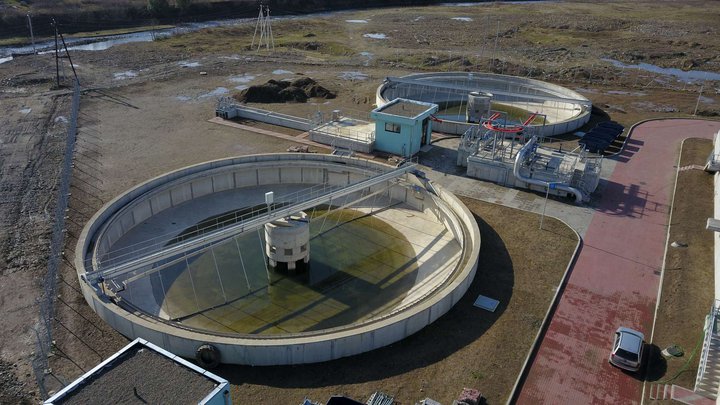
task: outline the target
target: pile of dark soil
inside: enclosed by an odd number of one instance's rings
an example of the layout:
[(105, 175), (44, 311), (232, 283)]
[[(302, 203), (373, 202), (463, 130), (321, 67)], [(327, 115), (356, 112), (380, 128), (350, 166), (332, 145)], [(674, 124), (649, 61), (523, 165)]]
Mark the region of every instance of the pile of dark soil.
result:
[(304, 77), (291, 81), (282, 81), (270, 80), (266, 83), (261, 85), (252, 86), (233, 96), (238, 102), (271, 103), (276, 103), (293, 102), (304, 103), (310, 98), (317, 98), (332, 99), (336, 97), (335, 93), (317, 84), (314, 79), (308, 77)]

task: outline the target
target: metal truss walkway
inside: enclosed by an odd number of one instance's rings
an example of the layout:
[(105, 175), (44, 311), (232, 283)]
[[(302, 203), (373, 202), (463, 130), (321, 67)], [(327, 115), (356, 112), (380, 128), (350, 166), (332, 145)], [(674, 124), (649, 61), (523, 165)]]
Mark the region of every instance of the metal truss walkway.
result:
[[(393, 170), (375, 175), (364, 180), (343, 186), (331, 187), (325, 187), (319, 191), (300, 196), (294, 202), (287, 204), (272, 204), (268, 206), (267, 210), (227, 226), (178, 243), (168, 247), (161, 247), (154, 252), (119, 263), (101, 267), (102, 263), (95, 263), (95, 268), (103, 269), (87, 274), (88, 281), (108, 280), (137, 271), (162, 261), (185, 256), (190, 253), (195, 253), (208, 249), (218, 243), (247, 232), (254, 231), (270, 222), (322, 204), (329, 203), (341, 197), (369, 189), (374, 186), (397, 178), (415, 169), (415, 164), (407, 164)], [(374, 192), (361, 198), (365, 199), (378, 193)]]

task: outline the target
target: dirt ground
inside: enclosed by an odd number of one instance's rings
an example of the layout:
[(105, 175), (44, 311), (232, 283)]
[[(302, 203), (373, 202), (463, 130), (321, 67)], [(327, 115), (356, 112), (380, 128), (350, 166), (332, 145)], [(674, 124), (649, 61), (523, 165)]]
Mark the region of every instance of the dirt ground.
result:
[[(387, 349), (330, 363), (310, 366), (258, 368), (226, 366), (215, 371), (235, 384), (233, 395), (239, 402), (262, 399), (271, 403), (295, 403), (307, 395), (323, 401), (332, 394), (344, 393), (361, 399), (377, 390), (392, 392), (402, 402), (420, 399), (426, 395), (449, 402), (462, 388), (457, 381), (470, 386), (482, 386), (484, 394), (495, 401), (502, 401), (508, 396), (554, 291), (577, 243), (575, 233), (557, 222), (547, 231), (539, 233), (536, 215), (466, 200), (481, 220), (484, 256), (473, 287), (453, 312), (424, 332)], [(71, 201), (71, 223), (68, 234), (68, 244), (73, 246), (82, 224), (106, 201), (139, 181), (181, 166), (226, 156), (264, 152), (283, 152), (290, 143), (209, 123), (205, 119), (214, 101), (203, 101), (205, 109), (179, 100), (168, 108), (174, 112), (163, 117), (157, 107), (176, 97), (177, 88), (163, 82), (124, 89), (122, 95), (91, 92), (83, 100), (79, 139), (88, 140), (88, 148), (78, 160), (74, 192), (80, 197)], [(61, 275), (55, 328), (56, 354), (52, 360), (52, 378), (68, 382), (125, 344), (125, 340), (96, 317), (76, 290), (76, 270), (66, 265)], [(472, 302), (479, 292), (496, 297), (503, 303), (496, 313), (482, 318)], [(560, 247), (539, 263), (523, 259), (524, 249), (535, 244), (538, 249), (546, 242)], [(190, 89), (198, 79), (194, 76), (183, 81), (182, 88)], [(476, 364), (475, 358), (492, 358), (492, 362)], [(510, 217), (516, 218), (510, 226), (499, 226)], [(513, 336), (511, 345), (499, 343)], [(347, 370), (341, 374), (327, 372), (338, 369)], [(48, 379), (48, 386), (58, 386), (56, 381)], [(186, 118), (177, 121), (175, 113)], [(128, 155), (134, 156), (128, 165)]]
[(36, 393), (34, 372), (31, 364), (35, 354), (36, 342), (35, 333), (42, 328), (38, 321), (39, 310), (38, 303), (44, 299), (42, 291), (42, 274), (46, 271), (49, 246), (51, 215), (55, 207), (57, 182), (62, 155), (65, 145), (66, 119), (69, 115), (69, 96), (56, 92), (45, 92), (41, 94), (27, 94), (23, 91), (25, 83), (19, 82), (11, 96), (0, 95), (0, 217), (0, 306), (3, 312), (3, 326), (0, 331), (0, 403), (15, 403)]
[[(238, 400), (276, 397), (275, 403), (292, 403), (311, 393), (321, 400), (333, 393), (344, 392), (360, 397), (368, 396), (378, 386), (403, 398), (414, 399), (420, 391), (447, 399), (457, 394), (460, 387), (449, 384), (464, 375), (468, 385), (487, 378), (486, 395), (499, 401), (507, 397), (532, 339), (576, 242), (571, 231), (558, 225), (566, 248), (558, 250), (548, 263), (526, 262), (522, 265), (509, 265), (521, 261), (523, 248), (529, 242), (515, 235), (531, 235), (537, 224), (535, 220), (516, 222), (517, 230), (505, 228), (507, 242), (498, 239), (494, 231), (484, 226), (483, 238), (485, 253), (513, 249), (516, 260), (497, 253), (482, 261), (487, 279), (478, 278), (453, 322), (437, 329), (430, 339), (414, 340), (396, 345), (407, 348), (394, 355), (394, 367), (380, 361), (395, 349), (339, 361), (343, 369), (357, 369), (341, 379), (322, 383), (307, 378), (328, 379), (326, 370), (334, 364), (307, 366), (306, 370), (273, 368), (264, 369), (235, 367), (223, 368), (217, 372), (240, 386), (234, 394)], [(256, 134), (243, 132), (208, 123), (205, 119), (214, 101), (206, 101), (201, 109), (194, 103), (176, 101), (177, 88), (163, 82), (124, 89), (122, 94), (90, 92), (83, 98), (80, 138), (86, 146), (77, 162), (74, 189), (79, 198), (71, 200), (71, 222), (68, 234), (68, 244), (72, 246), (82, 224), (106, 201), (140, 181), (180, 166), (231, 155), (284, 151), (289, 144)], [(52, 360), (53, 376), (62, 381), (71, 380), (123, 345), (126, 341), (96, 317), (76, 290), (76, 271), (67, 265), (61, 274), (55, 334), (57, 354)], [(470, 317), (476, 318), (478, 310), (471, 305), (474, 295), (483, 292), (509, 302), (507, 310), (501, 308), (497, 313), (472, 328), (465, 326)], [(504, 352), (507, 359), (483, 365), (465, 364), (466, 352), (451, 353), (465, 345), (487, 358), (492, 354), (482, 351)], [(494, 207), (477, 213), (485, 221), (500, 221), (510, 216), (532, 215)], [(510, 347), (495, 342), (521, 332), (516, 323), (519, 319), (525, 322), (523, 337)], [(444, 369), (452, 369), (456, 363), (459, 370), (448, 374), (444, 384), (435, 384)], [(193, 75), (180, 86), (185, 94), (189, 93), (197, 79)], [(165, 106), (169, 101), (175, 103), (167, 107), (174, 113), (163, 116), (156, 106)], [(409, 365), (405, 358), (419, 352), (428, 353)], [(536, 309), (531, 313), (521, 309), (525, 303)], [(448, 339), (440, 348), (433, 348), (439, 339)], [(286, 390), (277, 389), (292, 382), (296, 387)], [(450, 327), (456, 331), (446, 337), (442, 332)], [(302, 375), (302, 379), (294, 380), (286, 373)], [(549, 279), (537, 280), (537, 272), (544, 274)], [(503, 312), (507, 321), (500, 322), (497, 318)], [(520, 280), (520, 272), (527, 272), (525, 281)], [(542, 286), (536, 293), (532, 285)], [(175, 114), (183, 116), (184, 120), (177, 120)], [(128, 156), (133, 156), (132, 164), (128, 164)]]
[[(613, 58), (626, 63), (645, 62), (665, 67), (720, 71), (720, 42), (717, 38), (720, 3), (711, 1), (665, 2), (573, 2), (526, 4), (486, 4), (469, 7), (443, 6), (355, 11), (272, 22), (277, 50), (273, 53), (249, 51), (254, 25), (207, 30), (150, 43), (129, 44), (98, 52), (73, 52), (72, 57), (85, 91), (83, 96), (65, 251), (70, 262), (78, 234), (87, 219), (104, 203), (136, 183), (181, 166), (234, 155), (285, 151), (293, 143), (206, 122), (212, 117), (216, 98), (268, 80), (309, 76), (339, 95), (335, 100), (261, 106), (301, 116), (337, 108), (361, 117), (373, 107), (376, 87), (384, 78), (419, 71), (490, 71), (528, 76), (566, 86), (588, 96), (596, 106), (595, 117), (608, 117), (628, 126), (643, 118), (691, 115), (697, 105), (700, 114), (711, 115), (719, 113), (718, 82), (701, 83), (683, 83), (657, 74), (629, 68), (616, 68), (602, 58)], [(77, 275), (69, 265), (61, 270), (56, 299), (55, 349), (50, 358), (51, 370), (32, 370), (31, 361), (41, 355), (36, 350), (39, 313), (57, 179), (65, 139), (63, 118), (70, 112), (68, 90), (53, 90), (55, 67), (51, 54), (17, 58), (0, 66), (0, 183), (3, 187), (0, 208), (0, 302), (5, 326), (0, 329), (0, 402), (35, 401), (73, 379), (119, 348), (126, 341), (94, 315), (77, 291)], [(498, 402), (507, 396), (508, 375), (492, 381), (488, 376), (506, 367), (501, 363), (474, 378), (465, 364), (450, 372), (445, 368), (415, 368), (400, 365), (387, 367), (395, 372), (376, 371), (364, 377), (344, 371), (333, 384), (324, 377), (305, 377), (309, 387), (318, 387), (319, 399), (332, 388), (364, 398), (378, 385), (368, 383), (406, 371), (415, 378), (400, 391), (386, 388), (408, 400), (428, 394), (446, 400), (456, 395), (459, 386), (440, 387), (438, 374), (447, 374), (476, 387)], [(231, 374), (239, 394), (260, 397), (263, 385), (252, 372), (239, 368)], [(468, 340), (454, 351), (434, 349), (411, 365), (446, 364), (440, 357), (464, 360), (455, 353), (473, 353)], [(528, 260), (521, 248), (511, 267), (515, 278)], [(470, 332), (488, 340), (499, 321)], [(304, 390), (297, 386), (277, 391), (296, 401)], [(513, 300), (520, 299), (517, 278), (504, 317), (509, 317)], [(413, 347), (426, 331), (398, 344)], [(66, 84), (71, 73), (67, 60), (61, 61)], [(387, 39), (364, 38), (365, 33), (384, 33)], [(36, 378), (46, 382), (47, 391), (37, 386)], [(453, 310), (446, 318), (466, 316)], [(350, 368), (355, 358), (338, 363)], [(274, 388), (289, 384), (275, 379)], [(482, 220), (492, 224), (486, 211)]]
[(699, 168), (687, 168), (693, 165), (704, 167), (707, 157), (713, 150), (712, 140), (690, 138), (684, 141), (681, 156), (676, 188), (674, 196), (669, 241), (677, 241), (687, 247), (669, 247), (666, 255), (662, 289), (652, 343), (661, 350), (672, 345), (679, 345), (686, 353), (681, 357), (664, 359), (656, 353), (651, 353), (648, 369), (648, 380), (674, 384), (693, 389), (704, 336), (703, 329), (705, 318), (713, 304), (714, 286), (713, 233), (704, 229), (706, 220), (713, 216), (713, 176)]

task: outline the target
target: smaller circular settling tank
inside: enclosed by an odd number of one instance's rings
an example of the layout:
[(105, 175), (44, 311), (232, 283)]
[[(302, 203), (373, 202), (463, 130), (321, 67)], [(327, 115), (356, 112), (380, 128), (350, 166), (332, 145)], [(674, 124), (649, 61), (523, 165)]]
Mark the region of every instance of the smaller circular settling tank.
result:
[(589, 121), (592, 107), (590, 100), (575, 91), (552, 83), (524, 77), (476, 72), (436, 72), (411, 74), (401, 77), (388, 77), (376, 90), (376, 104), (381, 106), (397, 98), (401, 98), (438, 104), (440, 110), (434, 115), (440, 120), (433, 123), (433, 131), (462, 135), (471, 126), (490, 116), (489, 111), (501, 112), (503, 120), (507, 119), (510, 124), (523, 122), (530, 114), (537, 114), (543, 119), (536, 119), (530, 124), (538, 135), (549, 137), (574, 131)]

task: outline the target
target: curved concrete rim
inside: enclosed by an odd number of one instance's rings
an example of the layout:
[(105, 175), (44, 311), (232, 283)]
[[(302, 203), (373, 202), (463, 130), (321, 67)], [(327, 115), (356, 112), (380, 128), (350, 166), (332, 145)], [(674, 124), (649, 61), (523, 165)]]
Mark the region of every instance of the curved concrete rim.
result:
[[(459, 80), (480, 79), (485, 78), (499, 80), (518, 85), (529, 84), (540, 88), (549, 93), (561, 97), (591, 102), (586, 97), (575, 91), (562, 86), (535, 79), (516, 76), (477, 72), (435, 72), (431, 73), (414, 73), (400, 77), (406, 79), (427, 79), (438, 78), (440, 82), (454, 78)], [(554, 136), (573, 131), (583, 126), (589, 121), (592, 108), (581, 108), (579, 113), (568, 119), (556, 121), (545, 126), (532, 124), (529, 126), (537, 128), (543, 128), (541, 136)], [(443, 119), (445, 125), (434, 125), (435, 131), (462, 135), (469, 126), (468, 122)], [(385, 81), (376, 89), (376, 102), (379, 107), (389, 102), (384, 93), (389, 82)], [(475, 88), (468, 88), (468, 91), (479, 91), (487, 93), (493, 93), (493, 89)], [(518, 93), (519, 96), (527, 96), (523, 93)], [(420, 101), (433, 102), (428, 100), (418, 100)]]
[(472, 214), (453, 194), (433, 184), (438, 199), (452, 212), (463, 231), (463, 253), (459, 268), (439, 287), (416, 303), (398, 311), (362, 324), (323, 330), (313, 333), (272, 336), (241, 335), (227, 336), (183, 328), (142, 313), (128, 311), (110, 300), (86, 280), (86, 265), (90, 264), (87, 258), (96, 234), (105, 222), (128, 203), (158, 186), (182, 177), (212, 169), (270, 161), (323, 162), (354, 167), (389, 167), (379, 163), (360, 159), (326, 155), (289, 154), (255, 155), (217, 160), (185, 167), (149, 180), (125, 192), (106, 204), (88, 221), (78, 239), (74, 260), (84, 297), (97, 314), (121, 333), (129, 338), (141, 337), (181, 356), (194, 357), (196, 349), (203, 344), (212, 344), (222, 352), (223, 363), (266, 365), (297, 364), (325, 361), (360, 353), (388, 345), (411, 335), (434, 321), (449, 310), (467, 291), (475, 275), (480, 248), (480, 232)]

